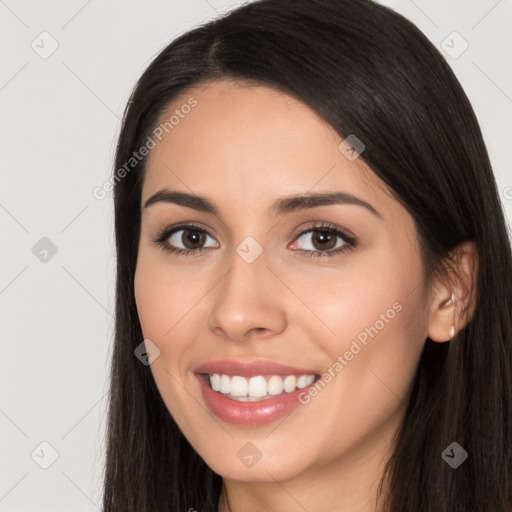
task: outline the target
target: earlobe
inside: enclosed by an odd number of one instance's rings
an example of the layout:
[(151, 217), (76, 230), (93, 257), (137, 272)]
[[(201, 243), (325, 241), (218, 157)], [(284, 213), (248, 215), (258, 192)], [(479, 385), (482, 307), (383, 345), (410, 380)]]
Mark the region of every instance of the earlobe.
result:
[(476, 245), (469, 240), (458, 245), (451, 253), (451, 261), (448, 284), (436, 286), (432, 298), (428, 330), (428, 337), (435, 342), (442, 342), (451, 341), (455, 336), (470, 320), (474, 312), (475, 307), (477, 266), (478, 262)]
[[(450, 341), (454, 338), (456, 330), (455, 329), (455, 316), (456, 318), (455, 312), (455, 308), (454, 311), (454, 322), (450, 328), (449, 334), (450, 338)], [(445, 305), (446, 306), (450, 305), (454, 303), (456, 298), (454, 293), (452, 291), (452, 294), (450, 298)]]
[(456, 333), (456, 303), (457, 299), (453, 291), (448, 299), (444, 299), (431, 313), (429, 322), (428, 337), (435, 342), (444, 342), (451, 341), (454, 337)]

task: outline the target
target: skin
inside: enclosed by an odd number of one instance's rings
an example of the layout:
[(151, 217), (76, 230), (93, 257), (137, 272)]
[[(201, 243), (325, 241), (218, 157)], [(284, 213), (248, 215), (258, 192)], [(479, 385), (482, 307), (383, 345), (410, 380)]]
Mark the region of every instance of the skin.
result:
[[(150, 366), (163, 400), (187, 439), (211, 468), (225, 479), (218, 510), (229, 510), (265, 511), (372, 511), (381, 509), (376, 504), (377, 486), (403, 416), (419, 357), (427, 336), (438, 342), (448, 341), (452, 323), (459, 329), (467, 320), (455, 314), (468, 293), (463, 281), (433, 286), (430, 295), (424, 278), (415, 223), (410, 215), (360, 159), (351, 161), (337, 148), (343, 139), (309, 107), (284, 93), (262, 86), (219, 81), (189, 90), (173, 102), (163, 120), (192, 96), (199, 102), (149, 153), (143, 186), (141, 207), (151, 195), (163, 188), (205, 196), (219, 208), (219, 216), (163, 201), (142, 209), (141, 233), (135, 283), (136, 301), (144, 337), (157, 345), (161, 353)], [(320, 375), (350, 348), (352, 341), (397, 302), (402, 308), (307, 405), (300, 405), (286, 418), (258, 427), (234, 426), (215, 417), (205, 404), (192, 369), (213, 359), (255, 359), (262, 357), (289, 365), (310, 368)], [(269, 210), (274, 200), (295, 194), (345, 191), (371, 204), (380, 214), (380, 218), (361, 206), (347, 204), (322, 206), (275, 217)], [(167, 253), (153, 241), (162, 228), (191, 221), (207, 231), (204, 254), (178, 255)], [(312, 234), (299, 234), (323, 221), (350, 231), (360, 244), (333, 256), (309, 257), (312, 250), (323, 251)], [(248, 235), (260, 243), (263, 253), (249, 265), (235, 250)], [(263, 456), (251, 469), (241, 463), (236, 453), (248, 442), (252, 442)], [(460, 253), (468, 274), (472, 270), (471, 246), (464, 245)], [(177, 247), (184, 248), (181, 232), (172, 239)], [(454, 290), (458, 296), (454, 304), (444, 305)], [(337, 247), (345, 242), (336, 238)]]

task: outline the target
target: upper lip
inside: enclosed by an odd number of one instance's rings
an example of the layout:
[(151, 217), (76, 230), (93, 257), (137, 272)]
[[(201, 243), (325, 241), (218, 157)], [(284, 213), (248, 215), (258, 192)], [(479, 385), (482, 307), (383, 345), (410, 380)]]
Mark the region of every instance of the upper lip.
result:
[(224, 374), (232, 376), (239, 376), (248, 377), (262, 375), (317, 375), (316, 371), (311, 369), (301, 368), (283, 364), (268, 360), (247, 361), (230, 359), (231, 360), (215, 360), (204, 363), (194, 369), (194, 373), (220, 374)]

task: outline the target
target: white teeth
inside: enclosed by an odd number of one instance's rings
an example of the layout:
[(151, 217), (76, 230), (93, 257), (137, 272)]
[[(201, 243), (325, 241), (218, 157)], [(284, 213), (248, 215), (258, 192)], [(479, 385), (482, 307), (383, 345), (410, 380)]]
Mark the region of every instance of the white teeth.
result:
[(214, 374), (210, 376), (210, 381), (212, 389), (216, 391), (220, 391), (220, 383), (221, 379), (219, 374)]
[(278, 395), (284, 392), (289, 393), (294, 392), (297, 388), (302, 389), (312, 383), (315, 379), (315, 375), (299, 375), (301, 376), (288, 375), (283, 379), (280, 375), (264, 376), (254, 376), (248, 379), (241, 376), (235, 376), (231, 377), (227, 375), (214, 373), (209, 375), (210, 384), (213, 390), (243, 400), (244, 396), (249, 401), (252, 399), (263, 399)]
[(246, 379), (242, 377), (238, 376), (231, 377), (231, 388), (230, 393), (234, 396), (247, 396), (248, 392), (248, 384)]
[(254, 377), (250, 377), (249, 384), (248, 396), (255, 397), (261, 397), (266, 396), (267, 392), (267, 384), (265, 378), (262, 376), (258, 376)]
[(220, 380), (220, 392), (223, 393), (230, 393), (231, 391), (231, 380), (229, 376), (225, 375), (221, 375)]
[(282, 377), (276, 376), (275, 375), (271, 377), (267, 383), (267, 388), (268, 394), (273, 395), (277, 395), (281, 393), (282, 393), (283, 389), (284, 389), (283, 382), (281, 378)]
[(283, 385), (285, 391), (287, 392), (291, 392), (295, 391), (296, 387), (296, 377), (292, 375), (285, 377), (285, 379)]
[(297, 380), (297, 387), (300, 389), (304, 388), (306, 385), (306, 376), (304, 375), (300, 376), (299, 377)]

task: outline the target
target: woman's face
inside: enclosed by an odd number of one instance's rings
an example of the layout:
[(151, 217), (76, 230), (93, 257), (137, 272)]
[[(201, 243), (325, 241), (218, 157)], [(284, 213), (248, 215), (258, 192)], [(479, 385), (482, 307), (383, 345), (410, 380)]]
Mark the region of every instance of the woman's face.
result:
[[(413, 377), (428, 330), (428, 305), (416, 229), (412, 217), (354, 152), (340, 147), (343, 139), (308, 107), (290, 96), (263, 86), (243, 86), (220, 80), (181, 95), (161, 118), (163, 122), (174, 119), (153, 138), (156, 145), (149, 153), (143, 186), (141, 234), (134, 288), (143, 335), (161, 351), (150, 367), (162, 398), (187, 439), (215, 472), (231, 480), (282, 482), (314, 471), (340, 475), (341, 469), (383, 460), (403, 416)], [(185, 255), (165, 249), (190, 250)]]

